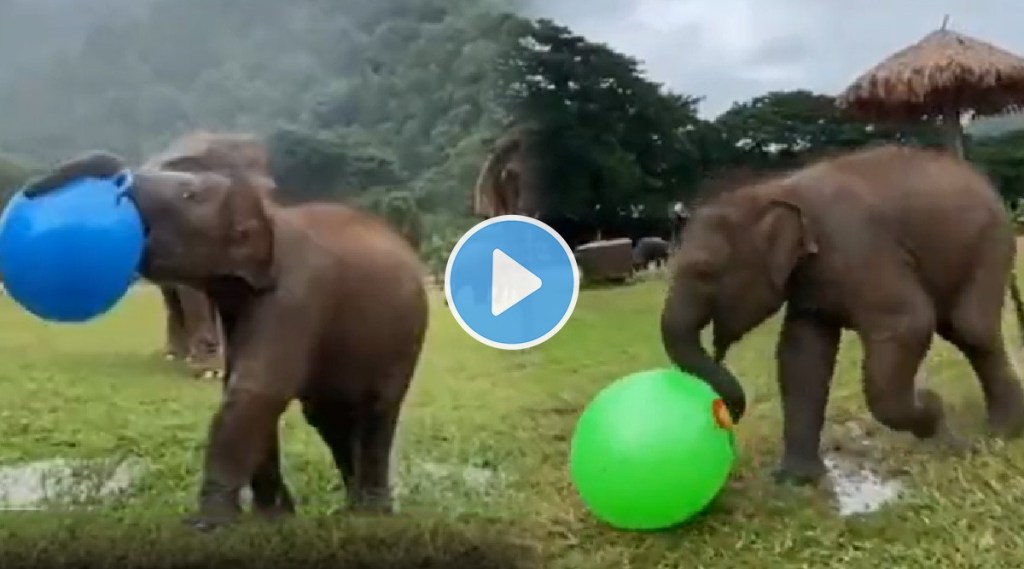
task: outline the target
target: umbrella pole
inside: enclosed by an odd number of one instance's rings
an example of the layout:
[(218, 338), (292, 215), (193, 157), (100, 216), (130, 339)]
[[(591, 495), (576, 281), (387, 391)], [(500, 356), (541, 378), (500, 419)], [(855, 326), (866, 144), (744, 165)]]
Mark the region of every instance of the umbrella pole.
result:
[(952, 108), (948, 108), (943, 112), (941, 124), (946, 148), (957, 157), (962, 159), (965, 157), (963, 143), (963, 130), (961, 122), (961, 113), (959, 109)]

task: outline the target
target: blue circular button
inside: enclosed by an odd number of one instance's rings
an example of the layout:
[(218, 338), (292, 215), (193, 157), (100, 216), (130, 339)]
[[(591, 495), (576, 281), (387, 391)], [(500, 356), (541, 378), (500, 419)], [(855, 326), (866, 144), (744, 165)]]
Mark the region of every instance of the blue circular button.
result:
[(488, 346), (508, 350), (526, 349), (538, 345), (554, 336), (569, 320), (578, 298), (580, 277), (574, 255), (564, 239), (549, 226), (533, 218), (506, 214), (483, 221), (465, 233), (455, 246), (449, 258), (445, 275), (445, 293), (454, 318), (469, 335)]

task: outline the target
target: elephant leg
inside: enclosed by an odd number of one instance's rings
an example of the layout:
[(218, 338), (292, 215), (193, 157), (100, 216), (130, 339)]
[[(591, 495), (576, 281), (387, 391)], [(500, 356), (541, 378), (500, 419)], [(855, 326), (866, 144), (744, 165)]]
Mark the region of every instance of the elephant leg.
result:
[(942, 336), (959, 349), (969, 362), (982, 387), (987, 409), (989, 426), (994, 434), (1011, 438), (1019, 436), (1024, 432), (1024, 395), (1005, 348), (1002, 344), (978, 343), (972, 342), (969, 335), (954, 328)]
[(222, 341), (218, 318), (212, 302), (204, 292), (187, 286), (178, 286), (177, 290), (185, 318), (185, 329), (187, 333), (188, 362), (194, 373), (206, 377), (219, 375), (222, 371)]
[(820, 440), (840, 339), (840, 327), (825, 324), (813, 319), (797, 315), (790, 311), (786, 315), (777, 349), (778, 377), (784, 417), (783, 426), (784, 451), (781, 463), (775, 474), (776, 481), (783, 482), (808, 483), (817, 481), (826, 471), (820, 452)]
[(882, 424), (896, 431), (908, 432), (921, 439), (948, 435), (950, 440), (954, 440), (946, 425), (942, 400), (937, 393), (929, 389), (916, 387), (915, 376), (930, 347), (935, 328), (934, 317), (930, 309), (920, 302), (916, 311), (893, 310), (879, 321), (877, 330), (861, 332), (865, 355), (863, 363), (864, 387), (868, 407), (873, 416)]
[(171, 286), (160, 286), (159, 289), (165, 305), (166, 313), (166, 341), (165, 354), (168, 359), (181, 359), (187, 357), (188, 349), (185, 322), (185, 316), (181, 301), (177, 293), (177, 287)]
[(199, 499), (199, 515), (189, 518), (190, 523), (199, 529), (207, 530), (233, 521), (241, 511), (240, 492), (243, 486), (251, 483), (271, 449), (269, 443), (282, 414), (290, 401), (286, 398), (250, 389), (229, 387), (210, 427)]
[(258, 467), (251, 480), (250, 486), (252, 491), (254, 509), (258, 514), (268, 517), (274, 517), (294, 513), (295, 509), (292, 497), (281, 472), (279, 438), (278, 429), (275, 425), (272, 433), (267, 442), (268, 447), (263, 460)]
[(333, 403), (328, 400), (319, 399), (315, 401), (303, 401), (303, 413), (308, 423), (315, 428), (323, 441), (329, 449), (345, 488), (347, 501), (351, 504), (355, 501), (357, 488), (356, 475), (358, 453), (356, 416), (354, 407), (343, 403)]
[(985, 400), (990, 428), (995, 434), (1010, 437), (1018, 436), (1024, 432), (1024, 392), (1006, 349), (1001, 324), (1004, 296), (1002, 279), (998, 278), (999, 271), (979, 272), (939, 328), (940, 335), (959, 349), (968, 361), (981, 385)]
[(350, 503), (350, 507), (358, 511), (381, 513), (392, 513), (393, 507), (390, 483), (392, 449), (397, 426), (400, 404), (393, 404), (365, 410), (362, 419), (358, 435), (358, 442), (360, 449), (358, 453), (359, 463), (356, 480), (355, 501)]

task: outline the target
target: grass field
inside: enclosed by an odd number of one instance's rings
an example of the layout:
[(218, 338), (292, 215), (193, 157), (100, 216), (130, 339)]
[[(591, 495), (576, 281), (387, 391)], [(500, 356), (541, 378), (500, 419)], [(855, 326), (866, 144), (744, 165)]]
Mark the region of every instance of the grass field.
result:
[[(568, 441), (578, 412), (600, 388), (627, 372), (665, 364), (656, 324), (665, 284), (656, 279), (629, 287), (584, 291), (571, 322), (550, 342), (526, 352), (508, 353), (484, 347), (465, 335), (436, 297), (428, 346), (405, 412), (399, 436), (400, 514), (386, 519), (333, 515), (343, 496), (326, 451), (293, 406), (284, 420), (285, 475), (299, 503), (300, 518), (281, 526), (251, 523), (214, 535), (194, 535), (178, 522), (193, 506), (206, 427), (219, 395), (215, 383), (194, 381), (158, 356), (162, 332), (159, 298), (152, 290), (139, 289), (102, 320), (79, 327), (46, 325), (21, 312), (5, 297), (0, 307), (0, 466), (50, 458), (112, 459), (137, 456), (149, 465), (129, 492), (118, 497), (83, 501), (74, 511), (60, 504), (39, 512), (0, 512), (0, 558), (4, 567), (30, 562), (55, 566), (109, 566), (194, 567), (232, 563), (248, 567), (277, 566), (282, 558), (325, 566), (372, 567), (423, 557), (409, 567), (548, 567), (553, 569), (799, 567), (1018, 567), (1024, 556), (1024, 535), (1018, 525), (1024, 513), (1024, 444), (988, 442), (974, 456), (955, 458), (934, 447), (878, 429), (865, 411), (859, 380), (859, 345), (846, 337), (830, 407), (826, 439), (905, 482), (908, 494), (877, 512), (856, 517), (838, 516), (829, 489), (777, 487), (770, 478), (780, 447), (780, 417), (772, 354), (778, 323), (772, 322), (737, 346), (728, 361), (748, 387), (752, 406), (737, 432), (741, 456), (731, 482), (709, 514), (691, 524), (665, 532), (627, 535), (593, 522), (576, 497), (567, 476)], [(984, 437), (980, 392), (967, 366), (949, 346), (938, 341), (927, 363), (929, 379), (947, 398), (956, 421), (970, 436)], [(852, 444), (855, 431), (871, 444)]]

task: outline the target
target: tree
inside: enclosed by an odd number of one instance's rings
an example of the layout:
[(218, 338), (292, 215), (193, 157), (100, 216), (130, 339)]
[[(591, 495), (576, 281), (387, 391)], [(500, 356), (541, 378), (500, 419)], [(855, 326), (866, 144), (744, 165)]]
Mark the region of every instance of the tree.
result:
[(967, 157), (987, 174), (1005, 199), (1017, 208), (1019, 200), (1024, 200), (1024, 131), (1018, 131), (976, 140), (969, 140)]
[(328, 133), (313, 133), (295, 128), (283, 128), (274, 132), (268, 139), (271, 170), (278, 183), (281, 198), (286, 201), (297, 202), (315, 200), (350, 199), (371, 188), (398, 184), (405, 179), (395, 166), (395, 160), (382, 150), (360, 144), (357, 137), (340, 132)]
[(544, 211), (548, 214), (592, 222), (608, 228), (635, 216), (655, 216), (666, 219), (667, 204), (694, 186), (700, 177), (700, 160), (690, 133), (700, 122), (696, 115), (697, 98), (666, 92), (660, 85), (644, 78), (636, 60), (572, 33), (569, 29), (544, 19), (522, 24), (519, 40), (502, 59), (503, 107), (509, 109), (517, 121), (537, 124), (538, 135), (531, 151), (536, 155)]
[(870, 144), (886, 142), (931, 145), (941, 143), (940, 136), (926, 125), (916, 127), (869, 124), (852, 119), (842, 114), (833, 97), (804, 90), (769, 92), (744, 102), (734, 103), (731, 108), (715, 119), (714, 125), (733, 148), (719, 148), (726, 154), (724, 164), (766, 169), (789, 168), (799, 165), (816, 156), (859, 148)]

